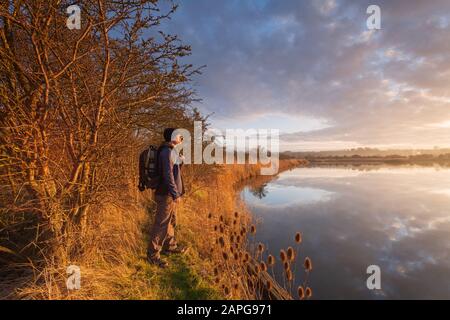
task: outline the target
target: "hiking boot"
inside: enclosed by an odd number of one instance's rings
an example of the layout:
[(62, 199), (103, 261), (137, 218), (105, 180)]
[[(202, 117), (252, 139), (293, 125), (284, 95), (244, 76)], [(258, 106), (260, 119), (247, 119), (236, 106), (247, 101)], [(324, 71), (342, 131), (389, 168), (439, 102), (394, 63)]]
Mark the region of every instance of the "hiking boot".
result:
[(163, 253), (168, 254), (186, 254), (189, 249), (188, 247), (179, 245), (178, 246), (174, 248), (170, 248), (163, 250)]
[(160, 259), (155, 259), (149, 258), (147, 259), (149, 263), (163, 269), (167, 268), (170, 265), (167, 262), (159, 258)]

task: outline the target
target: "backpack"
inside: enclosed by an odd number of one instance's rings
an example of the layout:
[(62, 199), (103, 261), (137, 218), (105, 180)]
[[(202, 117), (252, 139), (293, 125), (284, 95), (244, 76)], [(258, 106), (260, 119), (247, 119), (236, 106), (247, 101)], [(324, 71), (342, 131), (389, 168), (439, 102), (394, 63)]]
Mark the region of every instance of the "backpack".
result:
[(159, 150), (156, 146), (151, 145), (140, 154), (139, 159), (139, 182), (138, 189), (142, 192), (147, 189), (151, 189), (153, 190), (157, 188), (160, 182), (160, 176), (158, 168), (158, 160)]

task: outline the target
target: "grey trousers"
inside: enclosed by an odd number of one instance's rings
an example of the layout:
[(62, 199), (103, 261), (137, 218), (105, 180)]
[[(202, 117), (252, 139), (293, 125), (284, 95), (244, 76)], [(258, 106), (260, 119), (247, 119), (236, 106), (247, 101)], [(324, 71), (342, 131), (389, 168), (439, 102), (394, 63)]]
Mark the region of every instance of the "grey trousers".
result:
[(169, 249), (175, 249), (177, 245), (175, 238), (176, 216), (176, 204), (170, 195), (165, 196), (155, 195), (156, 207), (156, 213), (154, 223), (151, 229), (148, 250), (148, 257), (151, 259), (159, 259), (161, 250), (164, 248)]

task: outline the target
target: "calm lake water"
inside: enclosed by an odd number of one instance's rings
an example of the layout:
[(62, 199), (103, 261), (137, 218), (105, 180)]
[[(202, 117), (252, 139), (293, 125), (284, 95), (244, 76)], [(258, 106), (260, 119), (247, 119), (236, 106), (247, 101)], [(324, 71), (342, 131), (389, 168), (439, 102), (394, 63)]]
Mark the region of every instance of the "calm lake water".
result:
[[(241, 194), (256, 219), (260, 220), (255, 241), (265, 243), (270, 252), (278, 258), (280, 249), (294, 245), (293, 236), (298, 231), (302, 232), (303, 240), (299, 254), (301, 261), (306, 255), (312, 259), (314, 270), (307, 279), (316, 299), (450, 299), (450, 169), (431, 167), (383, 167), (358, 169), (338, 168), (300, 168), (282, 173), (272, 181), (265, 183), (256, 181), (243, 189)], [(369, 265), (378, 265), (381, 269), (381, 290), (369, 290), (365, 283), (369, 276), (366, 271)], [(296, 282), (304, 279), (304, 271), (296, 271)], [(275, 269), (276, 274), (280, 276), (281, 270)]]

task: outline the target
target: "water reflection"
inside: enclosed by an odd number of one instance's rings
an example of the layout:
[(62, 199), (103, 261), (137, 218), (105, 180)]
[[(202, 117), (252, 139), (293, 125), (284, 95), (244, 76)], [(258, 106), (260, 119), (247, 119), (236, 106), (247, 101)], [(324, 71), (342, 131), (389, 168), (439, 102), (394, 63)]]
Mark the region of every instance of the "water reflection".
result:
[[(391, 168), (385, 167), (374, 170), (365, 167), (360, 170), (344, 168), (302, 168), (283, 173), (273, 181), (256, 182), (244, 189), (242, 196), (256, 217), (262, 221), (256, 239), (265, 243), (274, 254), (292, 244), (292, 236), (298, 231), (303, 231), (304, 241), (300, 254), (302, 258), (309, 255), (313, 260), (315, 268), (310, 279), (316, 298), (359, 299), (387, 298), (392, 299), (450, 299), (450, 170), (437, 168)], [(382, 291), (369, 291), (366, 287), (366, 267), (373, 264), (380, 265), (382, 272)]]
[(268, 191), (267, 188), (267, 183), (263, 183), (265, 184), (258, 185), (252, 188), (253, 187), (250, 187), (246, 190), (249, 190), (253, 196), (257, 198), (258, 199), (262, 199), (267, 196)]
[[(244, 190), (244, 199), (247, 199), (247, 203), (255, 207), (268, 206), (271, 208), (277, 207), (277, 208), (293, 206), (294, 205), (299, 206), (321, 201), (329, 201), (335, 193), (316, 188), (292, 186), (272, 183), (274, 184), (265, 185), (261, 188), (250, 188)], [(253, 197), (247, 197), (246, 193), (250, 192)]]

